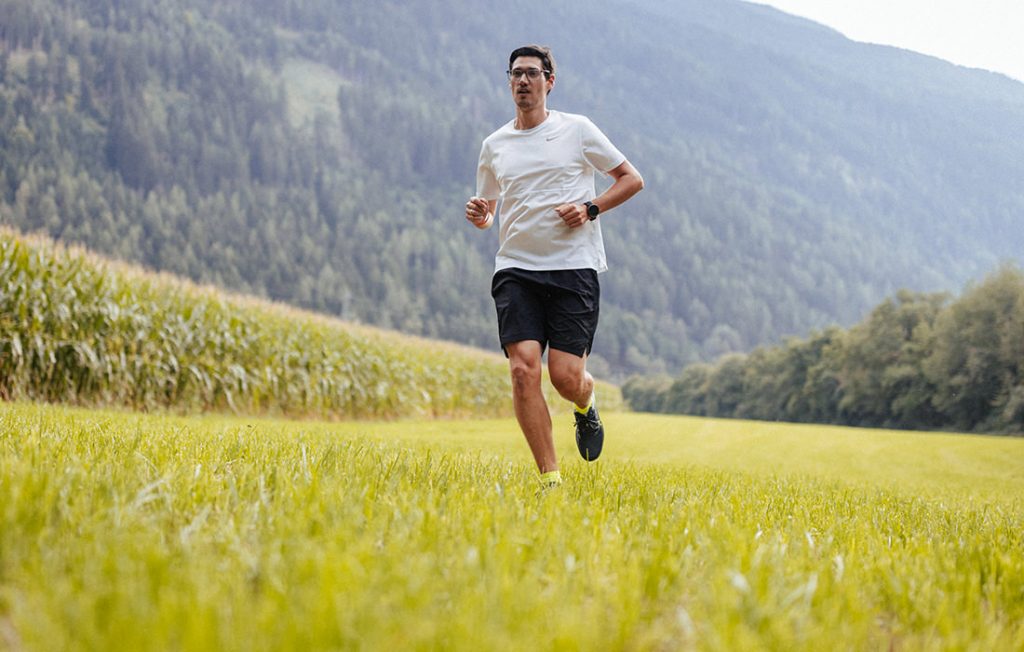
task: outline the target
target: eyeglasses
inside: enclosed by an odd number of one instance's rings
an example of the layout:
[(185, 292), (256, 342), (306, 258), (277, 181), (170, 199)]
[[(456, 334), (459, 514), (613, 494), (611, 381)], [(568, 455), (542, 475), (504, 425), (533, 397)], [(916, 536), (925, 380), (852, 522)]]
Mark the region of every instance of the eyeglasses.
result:
[(518, 68), (507, 71), (507, 75), (511, 81), (516, 81), (520, 80), (525, 76), (529, 81), (534, 81), (540, 78), (542, 74), (549, 75), (550, 71), (532, 67), (530, 68), (522, 69)]

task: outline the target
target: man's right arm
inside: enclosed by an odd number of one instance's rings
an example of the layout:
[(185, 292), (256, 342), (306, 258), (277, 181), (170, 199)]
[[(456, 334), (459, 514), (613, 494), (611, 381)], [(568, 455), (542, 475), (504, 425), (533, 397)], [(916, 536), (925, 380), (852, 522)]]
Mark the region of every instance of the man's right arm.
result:
[(487, 229), (494, 223), (497, 207), (497, 199), (489, 200), (484, 197), (497, 197), (500, 191), (499, 183), (491, 166), (492, 154), (488, 137), (482, 144), (478, 164), (476, 178), (476, 189), (477, 195), (470, 198), (466, 205), (466, 219), (480, 229)]

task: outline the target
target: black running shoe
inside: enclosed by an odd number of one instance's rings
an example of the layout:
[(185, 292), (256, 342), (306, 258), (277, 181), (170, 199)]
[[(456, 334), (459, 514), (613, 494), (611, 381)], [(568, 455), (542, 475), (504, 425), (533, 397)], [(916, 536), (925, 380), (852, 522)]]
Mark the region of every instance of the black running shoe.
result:
[(574, 410), (576, 425), (576, 442), (581, 456), (588, 461), (595, 461), (599, 456), (603, 447), (604, 429), (595, 405), (592, 405), (586, 414), (582, 414)]

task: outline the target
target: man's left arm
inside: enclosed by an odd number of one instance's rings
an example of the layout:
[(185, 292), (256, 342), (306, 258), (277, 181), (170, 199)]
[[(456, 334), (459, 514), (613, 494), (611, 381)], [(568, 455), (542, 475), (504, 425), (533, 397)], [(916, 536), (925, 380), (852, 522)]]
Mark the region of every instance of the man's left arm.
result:
[[(602, 214), (622, 204), (639, 192), (644, 186), (644, 182), (639, 172), (626, 160), (606, 173), (614, 179), (613, 184), (603, 193), (590, 202), (597, 206)], [(577, 228), (589, 221), (586, 205), (580, 204), (562, 204), (555, 209), (565, 224), (571, 228)]]

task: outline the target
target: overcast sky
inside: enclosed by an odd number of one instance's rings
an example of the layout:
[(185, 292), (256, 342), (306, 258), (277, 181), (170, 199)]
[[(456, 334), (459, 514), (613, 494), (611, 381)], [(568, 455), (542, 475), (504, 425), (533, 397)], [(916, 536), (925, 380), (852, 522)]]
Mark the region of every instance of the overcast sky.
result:
[(752, 0), (760, 4), (767, 4), (791, 14), (802, 16), (836, 29), (852, 40), (890, 45), (938, 57), (960, 65), (997, 71), (1024, 82), (1024, 0)]

